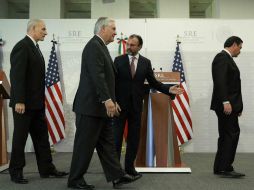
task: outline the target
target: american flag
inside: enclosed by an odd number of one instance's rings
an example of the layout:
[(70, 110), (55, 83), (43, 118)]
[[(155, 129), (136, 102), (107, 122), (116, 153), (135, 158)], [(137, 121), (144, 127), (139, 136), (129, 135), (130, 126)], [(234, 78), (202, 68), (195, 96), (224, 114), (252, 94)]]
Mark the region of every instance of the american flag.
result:
[(53, 44), (50, 55), (46, 75), (45, 82), (46, 86), (45, 91), (46, 113), (46, 117), (49, 134), (51, 144), (55, 144), (65, 137), (65, 123), (64, 119), (63, 102), (61, 87), (59, 73), (57, 56), (55, 46), (56, 42), (52, 40)]
[(179, 145), (183, 144), (193, 138), (192, 124), (191, 113), (189, 99), (188, 92), (186, 84), (184, 70), (181, 57), (179, 46), (180, 42), (177, 42), (176, 50), (173, 65), (172, 71), (175, 72), (180, 72), (180, 87), (184, 89), (184, 93), (180, 95), (177, 95), (173, 101), (172, 102), (172, 106), (174, 118), (174, 124), (176, 131)]

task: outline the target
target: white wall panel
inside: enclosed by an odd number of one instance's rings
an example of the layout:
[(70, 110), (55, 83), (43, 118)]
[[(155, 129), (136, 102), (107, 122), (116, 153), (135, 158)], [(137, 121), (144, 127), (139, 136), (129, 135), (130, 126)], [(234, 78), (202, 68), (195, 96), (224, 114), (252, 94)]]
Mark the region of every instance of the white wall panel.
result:
[[(119, 38), (121, 32), (126, 36), (135, 33), (139, 34), (143, 37), (144, 43), (141, 54), (151, 59), (153, 66), (157, 72), (162, 67), (164, 71), (170, 71), (173, 61), (174, 53), (176, 45), (176, 36), (180, 34), (181, 44), (181, 50), (183, 62), (185, 69), (187, 84), (189, 88), (191, 107), (193, 119), (194, 139), (189, 143), (184, 146), (186, 152), (212, 152), (216, 151), (218, 133), (217, 132), (217, 119), (214, 113), (209, 109), (212, 90), (211, 63), (215, 55), (223, 49), (223, 44), (226, 38), (232, 35), (238, 35), (244, 40), (242, 51), (239, 57), (235, 59), (241, 73), (244, 108), (243, 116), (239, 119), (241, 130), (238, 152), (253, 152), (253, 146), (254, 142), (253, 138), (254, 130), (253, 126), (254, 102), (252, 96), (254, 93), (254, 52), (253, 48), (254, 38), (252, 34), (254, 24), (254, 20), (228, 20), (176, 19), (122, 19), (116, 21), (117, 30)], [(74, 115), (72, 111), (72, 106), (73, 100), (79, 81), (81, 53), (86, 43), (93, 35), (94, 19), (68, 19), (64, 20), (50, 19), (45, 21), (47, 26), (48, 34), (44, 42), (39, 43), (47, 63), (51, 47), (51, 43), (53, 32), (58, 40), (59, 39), (60, 45), (61, 67), (62, 65), (65, 99), (64, 106), (67, 128), (66, 127), (67, 138), (62, 142), (55, 146), (57, 151), (72, 151), (73, 141), (75, 130)], [(26, 30), (26, 26), (27, 20), (0, 20), (0, 32), (1, 36), (6, 42), (2, 48), (3, 52), (3, 58), (2, 65), (8, 77), (10, 66), (9, 59), (11, 50), (17, 41), (24, 37)], [(9, 125), (9, 138), (8, 145), (9, 151), (11, 144), (13, 125), (11, 109), (9, 109), (8, 119)], [(117, 39), (108, 46), (113, 59), (117, 54), (118, 48)], [(31, 143), (29, 140), (26, 151), (30, 151)]]

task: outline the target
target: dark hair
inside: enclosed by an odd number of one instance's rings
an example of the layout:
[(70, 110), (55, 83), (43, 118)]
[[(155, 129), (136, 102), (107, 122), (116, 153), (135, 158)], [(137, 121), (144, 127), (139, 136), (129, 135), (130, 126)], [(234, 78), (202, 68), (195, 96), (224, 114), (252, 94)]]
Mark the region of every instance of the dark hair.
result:
[(229, 47), (231, 47), (235, 42), (238, 46), (239, 45), (244, 42), (241, 40), (242, 39), (236, 36), (232, 36), (230, 37), (226, 40), (224, 44), (224, 48)]
[(140, 45), (142, 48), (143, 42), (142, 37), (141, 36), (136, 34), (133, 34), (128, 37), (130, 38), (137, 38), (139, 43), (139, 47)]

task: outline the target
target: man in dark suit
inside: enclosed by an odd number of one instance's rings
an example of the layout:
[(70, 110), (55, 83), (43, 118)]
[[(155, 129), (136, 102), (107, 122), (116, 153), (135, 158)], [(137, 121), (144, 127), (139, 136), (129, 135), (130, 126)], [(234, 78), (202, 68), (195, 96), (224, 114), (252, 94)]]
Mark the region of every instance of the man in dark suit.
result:
[(140, 132), (141, 124), (141, 117), (143, 102), (145, 91), (145, 85), (144, 83), (146, 78), (151, 87), (159, 91), (168, 95), (173, 99), (175, 94), (179, 94), (183, 92), (183, 90), (177, 86), (167, 85), (163, 84), (155, 79), (150, 60), (146, 58), (139, 54), (140, 49), (142, 48), (143, 42), (141, 36), (133, 34), (128, 38), (127, 45), (127, 50), (128, 54), (116, 57), (114, 63), (117, 69), (116, 84), (116, 99), (121, 109), (120, 116), (116, 118), (115, 135), (116, 146), (119, 159), (120, 159), (122, 144), (124, 129), (126, 121), (128, 119), (128, 127), (127, 146), (125, 158), (125, 171), (136, 179), (140, 178), (141, 174), (136, 171), (134, 167), (134, 163), (137, 153), (138, 149)]
[(92, 189), (95, 187), (86, 183), (83, 176), (87, 171), (90, 162), (95, 148), (96, 148), (99, 157), (107, 180), (113, 182), (113, 187), (117, 188), (123, 184), (132, 182), (133, 180), (130, 176), (126, 175), (122, 169), (115, 149), (112, 124), (110, 126), (110, 118), (118, 114), (115, 102), (115, 74), (116, 70), (106, 45), (114, 41), (114, 37), (116, 34), (116, 30), (115, 21), (106, 17), (101, 17), (96, 21), (94, 32), (94, 36), (86, 45), (83, 51), (81, 68), (80, 81), (73, 105), (73, 109), (76, 114), (76, 130), (72, 160), (69, 178), (68, 181), (68, 187), (80, 189)]
[(243, 106), (241, 90), (241, 85), (240, 72), (236, 64), (233, 59), (233, 57), (237, 57), (240, 53), (242, 46), (243, 41), (237, 36), (232, 36), (225, 41), (224, 46), (224, 50), (217, 54), (214, 59), (212, 63), (212, 75), (214, 84), (211, 105), (211, 109), (214, 110), (218, 118), (218, 129), (219, 133), (218, 144), (218, 148), (215, 159), (214, 164), (214, 174), (219, 175), (230, 177), (243, 177), (245, 174), (235, 172), (232, 165), (235, 157), (240, 131), (238, 120), (238, 117), (242, 115)]
[(67, 175), (67, 173), (57, 171), (52, 162), (47, 126), (45, 118), (45, 105), (44, 100), (45, 78), (45, 64), (43, 56), (39, 49), (37, 42), (42, 41), (47, 34), (45, 23), (41, 20), (29, 20), (27, 28), (27, 33), (26, 37), (17, 43), (12, 50), (10, 57), (11, 67), (10, 72), (11, 92), (10, 107), (12, 107), (14, 123), (14, 127), (11, 158), (9, 168), (10, 175), (13, 182), (23, 184), (28, 183), (28, 180), (23, 177), (23, 168), (25, 165), (25, 157), (24, 150), (28, 134), (30, 133), (33, 143), (36, 156), (39, 173), (42, 178), (46, 178), (51, 176), (56, 177), (61, 177)]

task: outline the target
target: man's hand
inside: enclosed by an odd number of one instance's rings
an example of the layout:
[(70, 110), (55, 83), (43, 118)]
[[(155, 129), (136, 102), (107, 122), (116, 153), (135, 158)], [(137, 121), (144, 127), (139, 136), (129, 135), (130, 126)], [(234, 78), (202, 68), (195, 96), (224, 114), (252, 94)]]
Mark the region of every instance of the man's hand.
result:
[(115, 116), (119, 116), (121, 111), (121, 109), (117, 102), (115, 103), (116, 109)]
[(23, 103), (16, 103), (15, 107), (15, 111), (20, 114), (23, 114), (25, 111), (25, 104)]
[(230, 115), (232, 111), (232, 107), (230, 103), (225, 103), (223, 104), (224, 108), (224, 112), (226, 115)]
[(109, 116), (110, 117), (114, 117), (114, 116), (116, 112), (116, 107), (114, 103), (111, 99), (110, 99), (106, 101), (105, 104), (106, 109), (108, 117)]
[(180, 88), (179, 85), (175, 85), (169, 88), (169, 93), (179, 95), (183, 93), (184, 91), (184, 89)]

